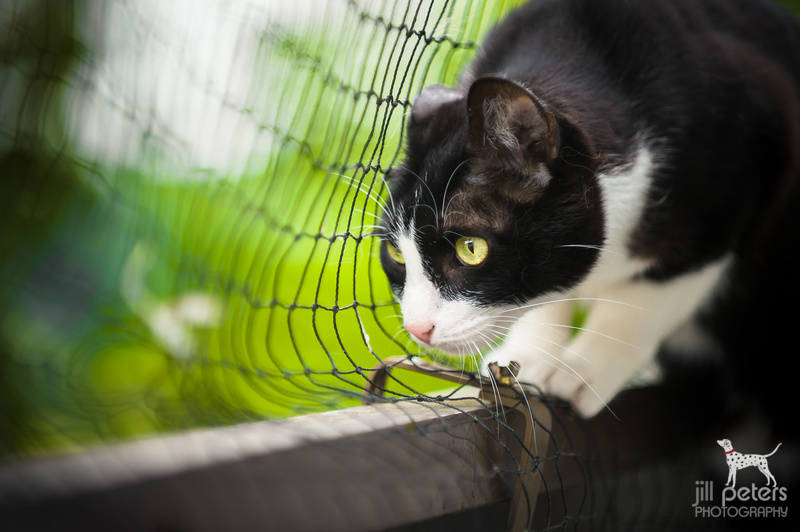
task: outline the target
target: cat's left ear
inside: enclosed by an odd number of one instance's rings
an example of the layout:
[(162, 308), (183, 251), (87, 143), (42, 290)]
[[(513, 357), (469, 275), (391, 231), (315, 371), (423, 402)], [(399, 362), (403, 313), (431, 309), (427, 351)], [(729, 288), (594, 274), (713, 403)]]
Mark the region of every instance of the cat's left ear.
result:
[(407, 154), (411, 156), (424, 154), (434, 145), (438, 144), (450, 129), (452, 129), (450, 117), (454, 114), (451, 108), (463, 108), (464, 95), (456, 90), (442, 85), (432, 85), (425, 87), (413, 103), (408, 121), (408, 149)]
[(429, 122), (443, 105), (444, 105), (463, 98), (463, 94), (456, 90), (442, 85), (437, 84), (425, 87), (421, 92), (414, 102), (411, 112), (411, 124), (423, 124)]
[(549, 175), (541, 174), (542, 163), (549, 168), (558, 156), (560, 149), (560, 134), (555, 118), (531, 92), (515, 82), (504, 78), (484, 77), (475, 81), (470, 88), (467, 98), (469, 117), (468, 149), (473, 153), (502, 158), (502, 162), (523, 169), (543, 180), (549, 179)]

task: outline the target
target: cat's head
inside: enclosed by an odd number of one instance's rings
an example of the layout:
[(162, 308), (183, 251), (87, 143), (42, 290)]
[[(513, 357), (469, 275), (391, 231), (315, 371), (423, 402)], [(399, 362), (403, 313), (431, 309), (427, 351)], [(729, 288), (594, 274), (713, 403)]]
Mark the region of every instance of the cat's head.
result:
[(415, 101), (408, 123), (406, 159), (389, 174), (391, 201), (382, 222), (386, 234), (381, 251), (381, 261), (401, 306), (405, 327), (420, 344), (456, 354), (472, 353), (488, 347), (504, 330), (521, 307), (547, 295), (568, 290), (585, 277), (597, 259), (597, 250), (604, 242), (604, 220), (592, 145), (577, 123), (552, 110), (521, 85), (502, 78), (481, 78), (475, 81), (466, 94), (440, 86), (426, 88)]

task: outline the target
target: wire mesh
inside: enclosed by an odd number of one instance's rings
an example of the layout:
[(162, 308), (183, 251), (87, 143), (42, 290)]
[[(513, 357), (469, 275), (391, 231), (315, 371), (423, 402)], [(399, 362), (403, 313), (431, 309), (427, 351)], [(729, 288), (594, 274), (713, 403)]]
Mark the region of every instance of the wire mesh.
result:
[[(399, 312), (379, 262), (373, 229), (388, 198), (384, 176), (401, 158), (406, 113), (424, 84), (453, 85), (485, 33), (519, 2), (459, 0), (345, 0), (281, 2), (155, 1), (11, 0), (0, 5), (0, 173), (0, 456), (5, 458), (46, 455), (144, 436), (330, 411), (360, 405), (372, 369), (391, 357), (424, 355), (402, 330)], [(667, 528), (683, 521), (671, 511), (675, 502), (659, 495), (694, 490), (694, 464), (651, 461), (646, 469), (629, 469), (629, 458), (606, 453), (620, 443), (593, 424), (574, 419), (562, 405), (546, 403), (554, 425), (546, 428), (547, 455), (528, 449), (505, 416), (486, 401), (486, 417), (478, 420), (488, 439), (516, 458), (493, 470), (510, 494), (520, 476), (533, 470), (543, 483), (535, 508), (529, 504), (523, 511), (537, 529), (606, 528)], [(448, 385), (434, 375), (392, 371), (382, 392), (385, 402), (420, 400), (461, 410), (463, 385)], [(535, 459), (526, 471), (520, 467), (519, 452)], [(499, 436), (501, 428), (512, 432), (511, 441)], [(444, 433), (460, 437), (442, 422)], [(481, 529), (504, 529), (505, 522)]]

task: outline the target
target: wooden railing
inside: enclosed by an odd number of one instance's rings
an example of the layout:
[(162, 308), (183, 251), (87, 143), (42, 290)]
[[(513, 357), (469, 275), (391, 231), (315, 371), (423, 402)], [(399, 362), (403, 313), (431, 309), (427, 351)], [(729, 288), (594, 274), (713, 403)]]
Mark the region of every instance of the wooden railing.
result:
[(710, 522), (696, 519), (692, 513), (696, 481), (724, 477), (725, 471), (707, 434), (686, 434), (686, 414), (669, 406), (676, 403), (662, 387), (625, 391), (608, 411), (587, 422), (576, 417), (562, 404), (521, 396), (509, 387), (468, 397), (468, 388), (441, 401), (403, 401), (379, 403), (338, 411), (215, 429), (193, 431), (86, 450), (77, 454), (24, 460), (0, 465), (0, 521), (2, 530), (156, 530), (160, 531), (249, 530), (456, 530), (591, 529), (708, 529)]

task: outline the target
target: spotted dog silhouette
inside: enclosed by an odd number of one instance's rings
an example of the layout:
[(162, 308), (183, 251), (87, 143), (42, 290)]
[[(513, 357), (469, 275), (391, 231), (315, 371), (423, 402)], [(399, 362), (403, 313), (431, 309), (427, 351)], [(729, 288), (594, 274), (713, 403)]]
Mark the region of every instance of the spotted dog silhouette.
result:
[(777, 451), (781, 444), (780, 442), (772, 453), (766, 455), (748, 454), (742, 454), (734, 450), (731, 441), (727, 439), (723, 439), (716, 442), (724, 449), (726, 456), (727, 464), (729, 468), (729, 473), (726, 485), (730, 485), (735, 488), (736, 472), (740, 469), (751, 466), (755, 466), (764, 474), (767, 479), (767, 486), (770, 486), (770, 479), (776, 487), (777, 482), (769, 470), (767, 460), (768, 457), (773, 455)]

